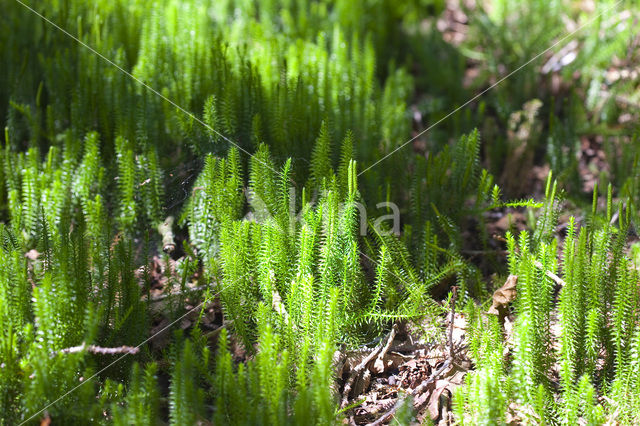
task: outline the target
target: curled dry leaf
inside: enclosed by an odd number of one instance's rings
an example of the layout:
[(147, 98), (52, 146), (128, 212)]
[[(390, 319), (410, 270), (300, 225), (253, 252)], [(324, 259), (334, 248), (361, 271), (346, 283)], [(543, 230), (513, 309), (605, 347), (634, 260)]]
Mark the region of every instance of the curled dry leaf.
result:
[[(432, 421), (445, 420), (445, 413), (449, 411), (451, 402), (451, 398), (456, 388), (463, 385), (468, 369), (465, 367), (454, 365), (447, 372), (442, 379), (438, 379), (433, 385), (431, 390), (422, 402), (427, 404), (427, 409), (424, 415), (428, 414)], [(415, 409), (421, 410), (424, 406), (418, 405), (419, 397), (414, 404)]]
[(438, 380), (435, 384), (435, 389), (431, 393), (429, 400), (427, 409), (430, 417), (433, 422), (442, 416), (441, 415), (444, 406), (446, 410), (447, 403), (442, 399), (443, 395), (446, 391), (450, 392), (448, 388), (450, 384), (447, 380)]
[(489, 314), (497, 315), (501, 321), (504, 319), (508, 312), (508, 306), (516, 297), (517, 275), (509, 275), (504, 285), (494, 292), (492, 305), (487, 312)]
[(354, 395), (361, 395), (366, 392), (369, 387), (371, 383), (372, 375), (369, 369), (364, 370), (362, 374), (356, 377), (355, 382), (353, 386), (353, 391)]

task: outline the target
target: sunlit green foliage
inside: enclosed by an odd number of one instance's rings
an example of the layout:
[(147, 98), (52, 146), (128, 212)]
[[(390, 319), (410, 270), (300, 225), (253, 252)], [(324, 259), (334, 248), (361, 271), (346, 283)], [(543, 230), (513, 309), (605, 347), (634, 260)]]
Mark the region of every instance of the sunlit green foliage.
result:
[[(597, 425), (611, 418), (623, 424), (634, 424), (638, 421), (636, 388), (638, 379), (637, 362), (638, 305), (639, 301), (637, 268), (622, 251), (627, 237), (629, 223), (626, 209), (620, 204), (618, 226), (611, 225), (612, 205), (609, 199), (605, 223), (579, 227), (574, 218), (570, 219), (566, 237), (562, 245), (562, 262), (559, 266), (556, 260), (557, 240), (534, 242), (525, 231), (518, 238), (508, 235), (510, 273), (518, 276), (513, 342), (503, 342), (501, 327), (492, 315), (487, 318), (473, 306), (471, 339), (472, 357), (478, 369), (468, 379), (468, 386), (456, 395), (458, 417), (484, 422), (491, 418), (489, 413), (500, 413), (500, 419), (513, 402), (522, 408), (519, 415), (528, 415), (535, 422), (551, 422), (557, 419), (568, 425), (582, 421)], [(559, 388), (554, 387), (549, 379), (555, 375), (559, 376)], [(553, 193), (548, 192), (547, 204), (553, 204)], [(553, 280), (549, 274), (557, 274), (561, 281)], [(507, 384), (510, 392), (499, 392)], [(487, 382), (487, 374), (493, 374), (491, 382)]]
[[(564, 31), (595, 17), (567, 1), (494, 1), (491, 8), (463, 3), (465, 38), (449, 44), (438, 30), (452, 5), (440, 0), (295, 0), (24, 1), (6, 0), (0, 19), (0, 114), (4, 135), (0, 157), (0, 425), (26, 422), (132, 424), (335, 424), (341, 422), (334, 354), (376, 339), (395, 322), (435, 322), (443, 309), (437, 301), (455, 283), (468, 323), (468, 350), (475, 369), (455, 397), (455, 411), (459, 422), (489, 423), (506, 418), (515, 403), (534, 421), (638, 423), (640, 350), (638, 273), (625, 248), (640, 197), (640, 158), (630, 121), (621, 121), (621, 106), (637, 103), (633, 78), (608, 78), (609, 64), (633, 64), (633, 18), (631, 2), (598, 1), (593, 29), (575, 34), (575, 48), (547, 54), (456, 114), (448, 114), (561, 38)], [(608, 188), (605, 212), (598, 210), (597, 186), (591, 211), (570, 221), (563, 239), (556, 232), (563, 199), (585, 204), (580, 158), (583, 140), (599, 142), (607, 168), (589, 171)], [(484, 277), (497, 272), (519, 275), (512, 336), (506, 336), (499, 319), (486, 316), (478, 305), (489, 295)], [(531, 230), (507, 234), (507, 261), (486, 226), (493, 213), (526, 209)], [(159, 303), (151, 297), (151, 258), (162, 251), (167, 299), (180, 287), (178, 302)], [(541, 204), (528, 197), (530, 168), (547, 161), (559, 181), (548, 178)], [(66, 350), (83, 345), (141, 347), (135, 358)], [(200, 319), (212, 304), (223, 311), (222, 327), (204, 334)], [(152, 349), (158, 311), (166, 322), (167, 350)], [(396, 417), (408, 421), (413, 414), (406, 403)], [(186, 297), (186, 282), (193, 277), (200, 285)], [(177, 333), (185, 314), (199, 318)], [(402, 146), (433, 123), (439, 126)], [(501, 187), (507, 196), (525, 199), (504, 203)], [(550, 273), (562, 277), (561, 289)]]

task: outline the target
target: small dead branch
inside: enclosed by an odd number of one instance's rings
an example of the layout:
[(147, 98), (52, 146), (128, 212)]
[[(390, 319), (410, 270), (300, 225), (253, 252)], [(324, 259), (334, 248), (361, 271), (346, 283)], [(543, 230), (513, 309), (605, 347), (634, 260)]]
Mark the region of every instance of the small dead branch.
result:
[(381, 358), (378, 356), (384, 357), (384, 353), (389, 350), (398, 330), (397, 324), (394, 324), (386, 340), (385, 344), (380, 344), (373, 349), (370, 354), (365, 357), (352, 371), (348, 380), (344, 387), (343, 396), (341, 403), (341, 408), (343, 409), (348, 406), (349, 395), (353, 387), (355, 380), (366, 367), (374, 358), (378, 357), (376, 361)]
[(133, 355), (137, 354), (139, 351), (139, 347), (124, 346), (111, 348), (107, 348), (94, 345), (86, 345), (84, 342), (82, 345), (68, 348), (62, 349), (56, 353), (51, 354), (55, 355), (58, 353), (63, 354), (67, 354), (85, 352), (91, 353), (93, 354), (110, 355), (126, 354)]
[(407, 397), (419, 395), (426, 391), (427, 387), (443, 373), (448, 368), (452, 365), (455, 355), (453, 340), (453, 327), (454, 323), (457, 294), (457, 287), (452, 287), (451, 310), (451, 320), (449, 328), (448, 339), (449, 357), (429, 378), (425, 380), (418, 386), (411, 391), (410, 391), (403, 397), (398, 398), (395, 404), (379, 418), (375, 422), (371, 423), (371, 426), (378, 426), (389, 420), (402, 405)]
[(449, 358), (443, 362), (443, 363), (429, 378), (424, 381), (417, 387), (411, 391), (407, 393), (405, 397), (398, 399), (391, 409), (384, 414), (378, 419), (374, 422), (369, 425), (373, 426), (377, 426), (382, 425), (385, 421), (389, 420), (402, 405), (407, 396), (411, 396), (418, 395), (424, 392), (428, 386), (442, 374), (445, 370), (451, 366), (452, 360), (453, 359)]
[[(544, 271), (546, 275), (559, 285), (564, 287), (567, 283), (555, 274), (550, 271), (545, 269), (543, 265), (539, 261), (535, 260), (534, 261), (534, 265), (538, 268)], [(495, 240), (501, 241), (506, 243), (507, 241), (505, 238), (498, 235), (492, 235)]]
[(50, 426), (51, 424), (51, 418), (49, 412), (46, 410), (45, 409), (43, 413), (44, 417), (40, 420), (40, 426)]
[(162, 235), (163, 252), (170, 254), (175, 250), (176, 246), (173, 233), (172, 228), (174, 221), (173, 216), (168, 216), (163, 222), (158, 225), (158, 232)]
[(455, 317), (455, 311), (457, 296), (457, 286), (452, 287), (452, 291), (451, 306), (452, 304), (451, 313), (451, 320), (449, 330), (449, 338), (448, 336), (449, 344), (449, 357), (452, 359), (454, 356), (453, 333), (453, 329)]
[(566, 285), (566, 282), (559, 277), (555, 274), (550, 271), (545, 269), (543, 265), (538, 260), (534, 261), (534, 265), (538, 268), (544, 271), (545, 275), (546, 275), (550, 278), (557, 284), (562, 287)]
[(389, 350), (392, 346), (393, 341), (397, 332), (397, 326), (395, 323), (388, 337), (385, 345), (380, 352), (376, 358), (374, 365), (374, 369), (376, 373), (380, 373), (384, 372), (385, 368), (384, 362), (384, 358)]

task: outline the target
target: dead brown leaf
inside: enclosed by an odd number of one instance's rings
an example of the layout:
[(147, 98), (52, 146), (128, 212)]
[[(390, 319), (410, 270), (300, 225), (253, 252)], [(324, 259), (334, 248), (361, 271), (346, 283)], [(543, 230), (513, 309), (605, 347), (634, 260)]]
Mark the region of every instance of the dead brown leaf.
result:
[(440, 416), (441, 409), (440, 408), (440, 399), (442, 394), (448, 389), (449, 383), (447, 380), (438, 380), (435, 385), (435, 389), (431, 393), (428, 404), (427, 409), (432, 420), (437, 420)]
[(517, 275), (509, 275), (504, 285), (494, 292), (492, 305), (487, 312), (488, 314), (497, 315), (499, 319), (501, 323), (508, 312), (508, 306), (516, 297)]

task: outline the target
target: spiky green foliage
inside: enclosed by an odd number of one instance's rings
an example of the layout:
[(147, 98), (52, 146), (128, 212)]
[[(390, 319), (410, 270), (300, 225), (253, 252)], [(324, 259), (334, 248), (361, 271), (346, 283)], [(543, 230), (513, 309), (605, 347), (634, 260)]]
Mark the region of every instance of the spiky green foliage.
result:
[[(509, 273), (518, 276), (518, 297), (516, 305), (516, 314), (518, 319), (515, 326), (515, 338), (516, 342), (513, 371), (518, 388), (518, 394), (524, 403), (532, 403), (536, 396), (538, 386), (541, 385), (546, 389), (549, 385), (547, 377), (551, 364), (550, 349), (550, 318), (552, 304), (553, 282), (544, 271), (556, 272), (556, 250), (554, 246), (542, 243), (535, 258), (531, 250), (528, 233), (524, 232), (519, 236), (517, 245), (512, 235), (506, 235), (511, 255), (519, 258), (510, 262), (517, 264), (517, 268)], [(535, 259), (539, 259), (540, 268), (534, 264)], [(519, 250), (519, 255), (515, 253), (516, 246)]]
[[(188, 424), (199, 422), (331, 424), (338, 421), (333, 353), (377, 337), (395, 321), (434, 320), (441, 309), (430, 297), (453, 282), (460, 286), (462, 304), (487, 295), (481, 276), (505, 270), (484, 224), (498, 209), (544, 208), (529, 233), (510, 238), (509, 269), (519, 275), (513, 354), (505, 359), (500, 324), (469, 308), (472, 357), (477, 369), (456, 401), (458, 413), (484, 423), (504, 416), (511, 402), (526, 405), (533, 419), (598, 422), (617, 413), (621, 422), (637, 423), (638, 349), (636, 273), (623, 251), (638, 197), (636, 144), (627, 142), (630, 126), (621, 121), (621, 103), (633, 104), (634, 81), (609, 81), (608, 64), (633, 63), (631, 17), (611, 9), (597, 23), (597, 30), (579, 33), (575, 62), (541, 74), (531, 65), (461, 113), (447, 114), (556, 39), (564, 22), (582, 23), (591, 16), (558, 2), (525, 1), (511, 7), (499, 0), (491, 10), (467, 10), (469, 34), (458, 47), (445, 41), (439, 30), (445, 2), (433, 0), (403, 2), (357, 0), (271, 1), (72, 1), (24, 2), (78, 39), (69, 37), (17, 2), (8, 1), (0, 17), (0, 112), (5, 128), (0, 163), (0, 425), (51, 418), (53, 423)], [(606, 213), (591, 212), (584, 227), (573, 222), (564, 244), (555, 239), (560, 190), (549, 177), (543, 205), (527, 200), (503, 204), (497, 180), (510, 196), (520, 197), (528, 168), (546, 157), (579, 203), (579, 142), (595, 133), (611, 134), (602, 146), (610, 167), (596, 172), (632, 199), (615, 214), (613, 186), (609, 189)], [(157, 312), (190, 328), (175, 335), (166, 354), (147, 345)], [(134, 365), (127, 357), (110, 366), (110, 356), (64, 350), (84, 343), (110, 347), (143, 345)], [(165, 296), (180, 296), (165, 304), (152, 297), (150, 258), (165, 247)], [(211, 306), (223, 306), (222, 332), (202, 336), (200, 319)], [(411, 118), (419, 129), (439, 125), (387, 159), (383, 158), (412, 137)], [(571, 102), (555, 101), (557, 81), (571, 88)], [(560, 274), (566, 282), (557, 299), (548, 272)], [(402, 223), (388, 220), (397, 210), (380, 202), (397, 202)], [(199, 307), (205, 305), (183, 322), (184, 305)], [(186, 286), (192, 276), (205, 291), (203, 295)], [(462, 81), (469, 68), (480, 70), (475, 81)], [(560, 389), (554, 388), (549, 377), (560, 376)], [(406, 404), (397, 419), (411, 418)], [(49, 407), (53, 396), (73, 391)], [(183, 212), (173, 229), (171, 217)], [(554, 320), (564, 334), (553, 334)], [(481, 250), (480, 261), (467, 253)], [(599, 2), (599, 12), (614, 3)]]
[(463, 424), (470, 419), (471, 424), (494, 424), (499, 423), (499, 419), (504, 419), (506, 410), (505, 395), (509, 389), (506, 382), (506, 374), (502, 351), (504, 341), (500, 325), (495, 315), (484, 318), (482, 313), (471, 301), (465, 308), (466, 314), (470, 320), (470, 355), (476, 367), (476, 371), (466, 377), (467, 383), (465, 387), (458, 388), (454, 398), (454, 406), (457, 417)]
[[(68, 134), (61, 150), (52, 146), (42, 163), (37, 149), (32, 149), (25, 155), (6, 150), (3, 159), (5, 168), (24, 164), (18, 180), (5, 182), (11, 196), (10, 225), (2, 225), (2, 295), (0, 321), (5, 332), (3, 363), (7, 368), (2, 380), (4, 421), (11, 422), (26, 418), (44, 406), (55, 389), (71, 389), (82, 375), (87, 378), (100, 365), (89, 359), (85, 361), (85, 354), (58, 354), (61, 349), (82, 344), (135, 344), (144, 337), (146, 316), (140, 298), (140, 291), (133, 274), (131, 246), (125, 241), (111, 243), (107, 218), (101, 194), (104, 190), (103, 169), (99, 155), (98, 134), (91, 133), (86, 136), (84, 153), (78, 149), (79, 142)], [(75, 404), (85, 407), (88, 413), (99, 413), (99, 408), (91, 402), (94, 388), (88, 387), (50, 412), (71, 420), (81, 415), (64, 409)], [(145, 196), (135, 202), (134, 208), (142, 208)], [(130, 170), (121, 169), (128, 173), (136, 171), (131, 163)]]
[(134, 364), (129, 385), (124, 402), (124, 408), (116, 405), (112, 408), (114, 424), (123, 425), (134, 423), (145, 425), (151, 425), (157, 422), (159, 414), (159, 394), (156, 374), (158, 369), (157, 364), (151, 363), (142, 370), (138, 364)]
[[(461, 282), (463, 294), (469, 293), (477, 295), (482, 291), (478, 285), (476, 266), (465, 262), (460, 254), (471, 245), (488, 247), (489, 240), (484, 223), (486, 213), (497, 208), (538, 207), (542, 205), (531, 199), (505, 203), (501, 199), (501, 190), (494, 182), (494, 177), (480, 165), (480, 137), (476, 129), (471, 133), (464, 136), (451, 148), (447, 147), (437, 154), (419, 162), (411, 183), (411, 212), (413, 224), (420, 224), (417, 229), (410, 225), (407, 230), (405, 238), (409, 239), (410, 246), (419, 259), (424, 259), (420, 266), (426, 276), (435, 276), (439, 279), (457, 272)], [(462, 229), (477, 229), (478, 236), (472, 241), (464, 241)]]
[(238, 154), (236, 150), (232, 150), (226, 159), (218, 159), (211, 155), (206, 157), (203, 169), (194, 185), (188, 209), (189, 231), (192, 236), (192, 242), (205, 259), (214, 259), (219, 249), (219, 243), (218, 230), (221, 223), (227, 221), (239, 218), (242, 214), (243, 198), (242, 186), (243, 180), (240, 174), (240, 167)]
[[(387, 0), (368, 12), (374, 18), (362, 29), (358, 19), (348, 17), (350, 13), (365, 14), (364, 3), (341, 2), (335, 6), (323, 1), (313, 8), (295, 6), (300, 21), (292, 19), (289, 2), (275, 2), (266, 7), (250, 2), (234, 6), (223, 2), (212, 6), (200, 1), (118, 2), (101, 5), (102, 15), (96, 18), (92, 8), (80, 2), (37, 6), (40, 12), (155, 90), (202, 119), (210, 127), (206, 128), (132, 80), (62, 33), (46, 27), (44, 33), (23, 31), (23, 24), (40, 26), (39, 18), (17, 3), (8, 6), (11, 11), (4, 20), (9, 32), (35, 48), (24, 57), (12, 35), (2, 39), (6, 44), (5, 61), (14, 65), (21, 61), (31, 68), (29, 81), (15, 82), (21, 71), (13, 65), (3, 70), (2, 79), (12, 93), (9, 126), (20, 141), (26, 135), (37, 144), (55, 143), (57, 135), (73, 122), (76, 136), (90, 129), (97, 129), (106, 139), (105, 157), (127, 161), (127, 152), (147, 154), (151, 145), (161, 155), (175, 155), (173, 147), (176, 134), (198, 154), (224, 151), (230, 139), (249, 151), (260, 142), (268, 143), (278, 156), (308, 157), (307, 146), (314, 140), (323, 120), (328, 120), (340, 135), (353, 130), (363, 162), (375, 160), (369, 146), (383, 138), (387, 147), (406, 134), (408, 125), (404, 112), (410, 79), (405, 71), (389, 69), (387, 83), (380, 84), (376, 76), (376, 48), (383, 43), (378, 30), (373, 40), (359, 32), (374, 27), (391, 29), (402, 21), (405, 12)], [(119, 149), (116, 134), (128, 140), (127, 148)], [(283, 17), (278, 26), (268, 18)], [(37, 93), (38, 103), (30, 103)], [(99, 74), (101, 82), (91, 79)]]
[[(570, 219), (562, 247), (561, 264), (558, 266), (557, 239), (543, 238), (536, 244), (525, 231), (517, 239), (507, 234), (510, 273), (518, 276), (513, 342), (504, 345), (484, 323), (493, 323), (494, 317), (481, 319), (472, 324), (471, 349), (477, 369), (468, 381), (467, 387), (458, 393), (458, 416), (484, 422), (488, 412), (499, 413), (504, 420), (506, 407), (513, 403), (524, 407), (518, 415), (534, 415), (530, 420), (547, 422), (558, 419), (567, 424), (585, 421), (591, 424), (599, 424), (610, 418), (628, 425), (638, 420), (634, 413), (638, 398), (632, 395), (638, 371), (631, 372), (636, 362), (636, 335), (638, 328), (637, 307), (639, 298), (637, 290), (638, 275), (635, 265), (621, 252), (629, 230), (626, 212), (620, 207), (620, 226), (615, 226), (608, 220), (579, 228), (574, 218)], [(487, 397), (483, 392), (489, 392), (502, 382), (507, 382), (514, 395), (504, 401), (500, 396)], [(497, 362), (490, 371), (497, 374), (491, 384), (482, 382), (488, 363), (493, 362), (487, 347), (496, 352)], [(612, 218), (612, 203), (610, 190), (606, 218)], [(544, 204), (552, 207), (554, 194), (551, 190)], [(549, 378), (559, 374), (559, 388), (552, 385)], [(505, 359), (503, 351), (512, 347), (513, 354)], [(546, 227), (556, 228), (553, 219)], [(606, 404), (597, 395), (605, 395)], [(537, 224), (546, 223), (543, 218)]]
[[(348, 187), (339, 189), (335, 181), (335, 173), (331, 167), (325, 170), (326, 175), (316, 188), (311, 184), (303, 190), (318, 194), (317, 202), (296, 200), (294, 188), (290, 187), (290, 161), (286, 162), (279, 175), (267, 149), (264, 145), (257, 155), (250, 160), (250, 181), (247, 189), (249, 214), (243, 219), (213, 210), (207, 213), (190, 208), (188, 218), (195, 242), (204, 235), (204, 241), (220, 241), (219, 256), (213, 256), (207, 250), (201, 253), (209, 270), (216, 270), (218, 262), (224, 277), (221, 299), (226, 313), (233, 322), (233, 328), (243, 339), (248, 348), (256, 336), (250, 331), (261, 302), (272, 307), (286, 326), (305, 338), (311, 350), (326, 331), (323, 322), (327, 317), (326, 312), (335, 297), (338, 309), (331, 319), (337, 334), (347, 341), (354, 325), (374, 320), (382, 324), (394, 319), (419, 317), (430, 303), (426, 293), (429, 281), (416, 272), (406, 249), (401, 241), (379, 229), (371, 228), (376, 234), (370, 237), (359, 235), (363, 218), (356, 204), (359, 199), (356, 181), (356, 163), (352, 162), (347, 169)], [(360, 252), (366, 244), (371, 251), (371, 257), (366, 263), (376, 262), (380, 258), (375, 287), (367, 285)], [(214, 189), (227, 182), (227, 176), (220, 174), (208, 180), (199, 180), (203, 194), (214, 193)], [(231, 199), (218, 204), (220, 209), (229, 208)], [(225, 160), (214, 160), (222, 164), (233, 161), (233, 153)], [(221, 193), (234, 197), (232, 190)], [(321, 147), (325, 143), (321, 137), (317, 142)], [(312, 165), (312, 174), (317, 177), (316, 168)]]

